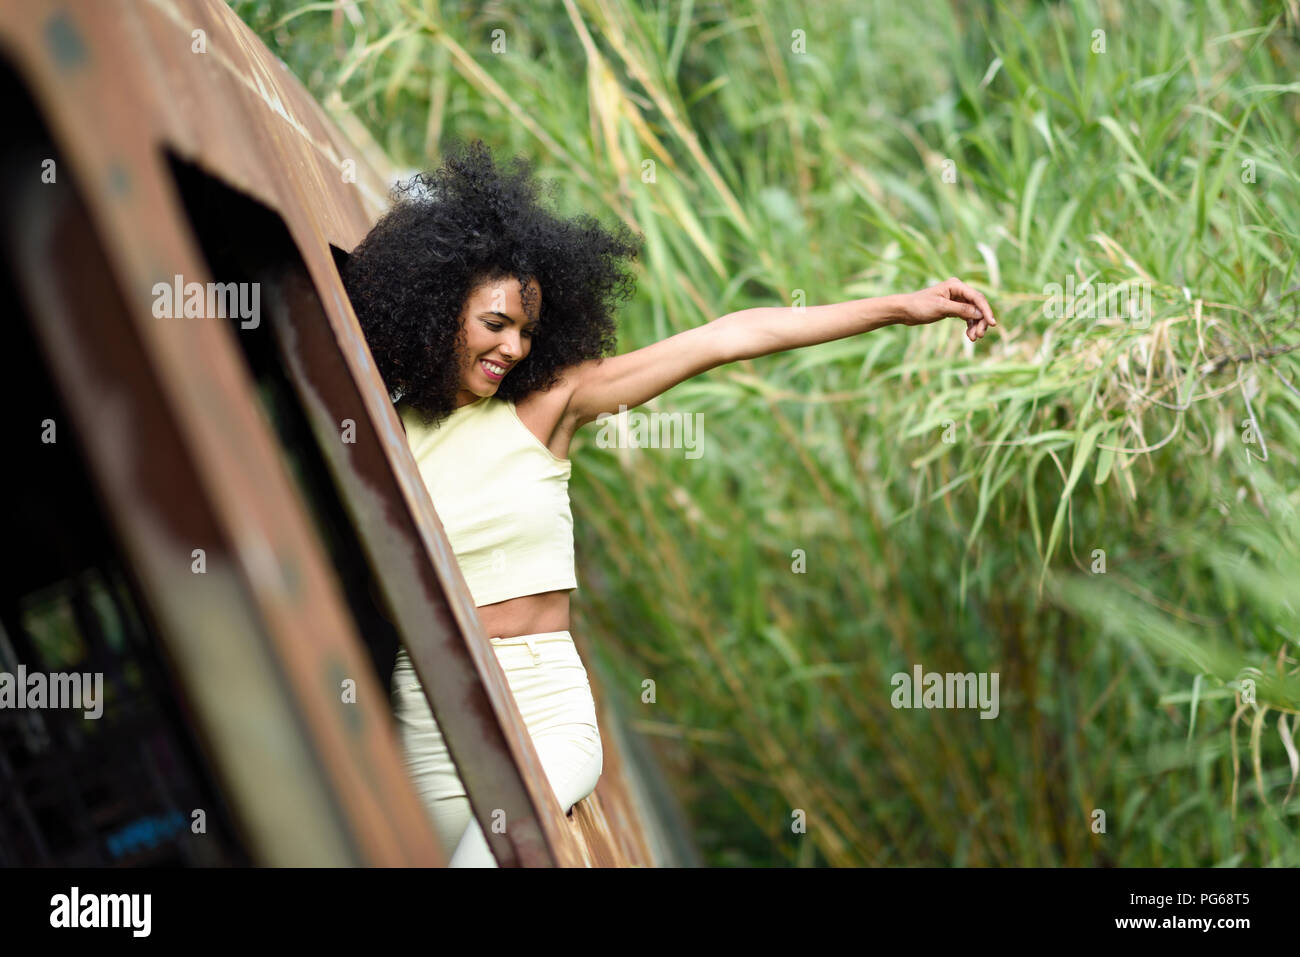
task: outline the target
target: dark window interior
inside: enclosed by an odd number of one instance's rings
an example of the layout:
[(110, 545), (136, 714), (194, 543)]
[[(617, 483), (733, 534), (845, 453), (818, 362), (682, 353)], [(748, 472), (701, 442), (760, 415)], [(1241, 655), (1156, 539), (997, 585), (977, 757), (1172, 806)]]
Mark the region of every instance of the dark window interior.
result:
[[(277, 307), (273, 290), (278, 279), (291, 273), (307, 275), (306, 266), (285, 224), (275, 212), (167, 150), (166, 158), (215, 283), (261, 282), (261, 316), (256, 328), (245, 328), (238, 317), (229, 318), (231, 329), (245, 358), (265, 414), (279, 440), (279, 446), (330, 557), (381, 687), (388, 690), (400, 639), (391, 622), (387, 606), (310, 425), (286, 372), (286, 363), (271, 327), (270, 312)], [(331, 245), (336, 264), (341, 265), (348, 254)]]
[(334, 260), (336, 269), (341, 276), (351, 254), (330, 243), (330, 250)]

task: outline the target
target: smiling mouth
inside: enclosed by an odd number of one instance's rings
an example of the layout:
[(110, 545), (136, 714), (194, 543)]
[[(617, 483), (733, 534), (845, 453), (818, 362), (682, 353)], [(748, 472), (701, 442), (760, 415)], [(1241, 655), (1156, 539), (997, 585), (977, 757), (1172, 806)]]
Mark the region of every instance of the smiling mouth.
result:
[(507, 370), (507, 367), (502, 366), (484, 360), (480, 360), (480, 365), (491, 379), (498, 379), (502, 378)]

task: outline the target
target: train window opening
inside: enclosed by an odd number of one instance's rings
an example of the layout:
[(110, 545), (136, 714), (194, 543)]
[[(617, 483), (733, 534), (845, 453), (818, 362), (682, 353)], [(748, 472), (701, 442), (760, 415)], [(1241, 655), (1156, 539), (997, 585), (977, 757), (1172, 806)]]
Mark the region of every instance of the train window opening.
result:
[[(287, 360), (272, 328), (274, 310), (292, 308), (283, 284), (293, 281), (295, 290), (310, 289), (312, 312), (327, 322), (315, 285), (285, 223), (277, 213), (167, 149), (166, 160), (215, 285), (231, 292), (224, 314), (255, 383), (260, 404), (278, 441), (279, 449), (329, 557), (380, 686), (387, 692), (400, 641), (388, 606), (352, 520), (344, 494), (335, 482), (319, 441), (347, 442), (347, 425), (341, 422), (337, 433), (327, 438), (317, 436), (286, 369)], [(348, 254), (331, 246), (336, 265)]]
[(329, 248), (337, 271), (341, 276), (345, 267), (350, 258), (350, 253), (330, 243)]

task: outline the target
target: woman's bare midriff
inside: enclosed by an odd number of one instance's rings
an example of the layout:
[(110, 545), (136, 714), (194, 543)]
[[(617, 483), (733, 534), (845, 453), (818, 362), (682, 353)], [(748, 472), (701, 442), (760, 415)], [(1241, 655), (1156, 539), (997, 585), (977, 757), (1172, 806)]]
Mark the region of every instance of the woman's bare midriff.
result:
[(549, 632), (569, 630), (569, 590), (558, 590), (519, 597), (489, 605), (479, 606), (477, 610), (485, 633), (489, 637), (514, 637)]

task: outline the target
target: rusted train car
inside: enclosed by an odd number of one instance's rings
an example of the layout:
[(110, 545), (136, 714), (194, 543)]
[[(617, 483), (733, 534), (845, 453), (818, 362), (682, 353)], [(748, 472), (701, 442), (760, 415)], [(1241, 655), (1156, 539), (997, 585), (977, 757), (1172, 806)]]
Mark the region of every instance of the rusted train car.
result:
[[(337, 266), (386, 206), (388, 181), (245, 25), (219, 0), (0, 1), (0, 110), (4, 110), (2, 283), (15, 316), (2, 360), (15, 488), (4, 505), (9, 571), (0, 587), (0, 673), (84, 675), (100, 714), (16, 700), (0, 710), (0, 865), (445, 865), (445, 859), (401, 760), (386, 684), (399, 645), (408, 649), (497, 860), (503, 866), (653, 866), (697, 863), (618, 709), (599, 681), (585, 636), (574, 634), (589, 668), (605, 745), (605, 769), (595, 793), (563, 815), (492, 652), (341, 284)], [(258, 310), (188, 308), (193, 282), (201, 289), (258, 289)], [(489, 826), (496, 807), (510, 823), (504, 833)]]

